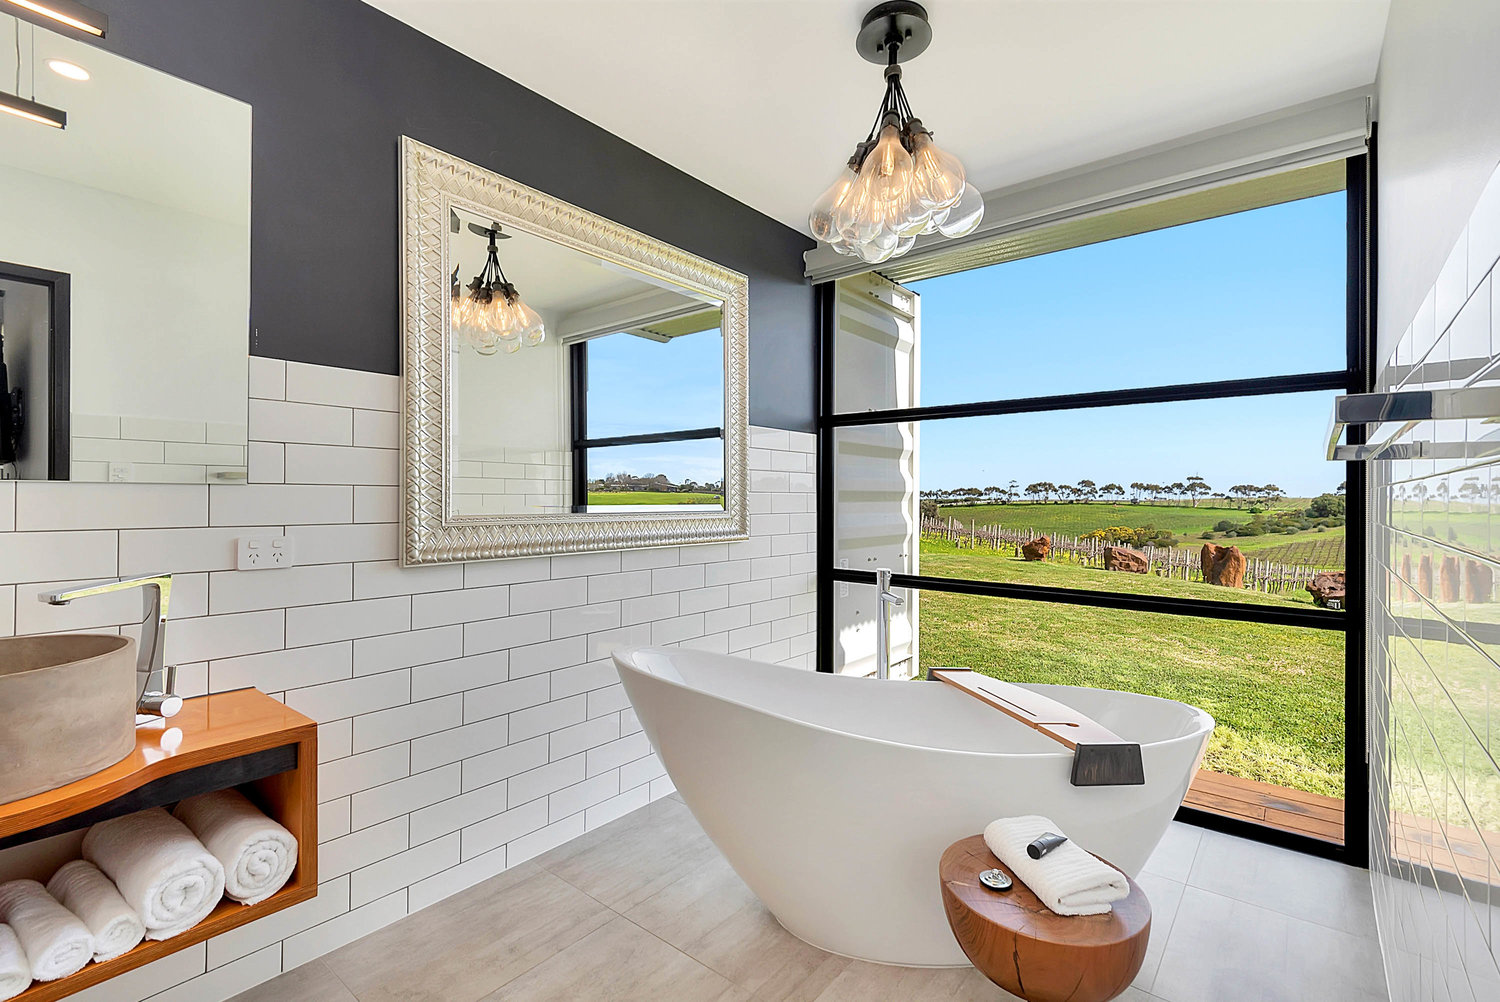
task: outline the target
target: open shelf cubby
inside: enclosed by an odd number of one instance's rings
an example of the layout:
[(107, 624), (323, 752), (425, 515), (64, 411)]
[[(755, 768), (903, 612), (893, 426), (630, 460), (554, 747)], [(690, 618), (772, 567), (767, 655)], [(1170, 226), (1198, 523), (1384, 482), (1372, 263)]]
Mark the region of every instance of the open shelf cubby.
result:
[(315, 722), (256, 689), (243, 689), (184, 700), (182, 711), (170, 720), (137, 728), (135, 750), (122, 761), (85, 779), (27, 798), (0, 805), (0, 849), (84, 828), (95, 822), (155, 806), (166, 806), (192, 795), (235, 786), (298, 839), (298, 860), (290, 880), (278, 893), (254, 906), (225, 899), (199, 925), (166, 941), (145, 941), (123, 956), (101, 963), (91, 963), (70, 978), (36, 983), (16, 998), (20, 1002), (44, 1002), (64, 997), (317, 895), (317, 728)]

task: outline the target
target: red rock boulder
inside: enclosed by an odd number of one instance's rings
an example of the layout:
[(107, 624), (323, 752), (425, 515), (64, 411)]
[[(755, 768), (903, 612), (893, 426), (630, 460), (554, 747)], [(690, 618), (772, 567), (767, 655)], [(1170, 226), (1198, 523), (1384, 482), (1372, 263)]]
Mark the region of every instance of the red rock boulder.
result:
[(1024, 544), (1022, 548), (1023, 559), (1027, 561), (1041, 561), (1046, 559), (1050, 552), (1051, 541), (1049, 536), (1042, 535)]
[(1136, 550), (1120, 546), (1106, 546), (1103, 550), (1104, 565), (1106, 570), (1144, 574), (1150, 573), (1150, 564), (1145, 554)]
[(1456, 556), (1446, 555), (1441, 558), (1439, 569), (1439, 586), (1440, 602), (1451, 603), (1458, 601), (1460, 593), (1460, 565)]
[(1493, 572), (1488, 565), (1469, 559), (1465, 566), (1465, 597), (1467, 602), (1478, 604), (1492, 602), (1494, 582)]
[(1201, 549), (1200, 561), (1205, 582), (1223, 587), (1243, 588), (1247, 561), (1241, 550), (1235, 546), (1220, 546), (1213, 543), (1205, 543)]
[(1307, 589), (1312, 595), (1316, 605), (1327, 607), (1330, 600), (1337, 601), (1342, 608), (1345, 597), (1345, 574), (1341, 572), (1320, 572), (1314, 576)]

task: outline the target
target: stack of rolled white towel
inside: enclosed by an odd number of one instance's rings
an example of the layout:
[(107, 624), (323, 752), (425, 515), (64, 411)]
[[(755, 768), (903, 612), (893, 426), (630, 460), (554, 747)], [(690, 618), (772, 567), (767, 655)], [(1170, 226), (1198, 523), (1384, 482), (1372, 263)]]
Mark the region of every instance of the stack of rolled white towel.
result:
[(164, 940), (188, 930), (207, 917), (224, 897), (247, 904), (256, 904), (280, 890), (296, 867), (297, 841), (285, 828), (263, 814), (237, 790), (222, 790), (183, 800), (172, 814), (159, 807), (97, 823), (84, 835), (83, 858), (60, 867), (45, 887), (35, 880), (14, 880), (0, 885), (0, 1001), (22, 993), (34, 980), (49, 981), (73, 975), (90, 961), (106, 961), (130, 951), (144, 938)]

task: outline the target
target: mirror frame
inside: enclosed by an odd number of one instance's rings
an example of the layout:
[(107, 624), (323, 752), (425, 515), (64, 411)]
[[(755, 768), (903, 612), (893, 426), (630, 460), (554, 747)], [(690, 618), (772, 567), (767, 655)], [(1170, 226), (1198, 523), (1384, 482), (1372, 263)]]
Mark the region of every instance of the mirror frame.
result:
[[(403, 397), (402, 507), (403, 565), (719, 542), (748, 539), (748, 279), (744, 275), (404, 136), (401, 141)], [(721, 300), (724, 353), (724, 509), (707, 512), (575, 513), (524, 515), (450, 514), (452, 455), (449, 218), (455, 207)]]

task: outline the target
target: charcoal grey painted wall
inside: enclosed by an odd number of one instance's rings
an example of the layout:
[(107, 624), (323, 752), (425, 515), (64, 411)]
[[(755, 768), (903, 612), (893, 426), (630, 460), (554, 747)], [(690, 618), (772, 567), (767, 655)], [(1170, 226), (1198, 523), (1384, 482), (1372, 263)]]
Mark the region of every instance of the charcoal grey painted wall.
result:
[[(397, 142), (405, 134), (745, 273), (750, 278), (752, 423), (811, 431), (815, 413), (815, 314), (812, 290), (801, 279), (801, 256), (810, 240), (496, 73), (356, 0), (88, 0), (111, 18), (105, 48), (252, 104), (252, 354), (392, 373), (399, 371)], [(641, 94), (642, 101), (670, 96)]]

